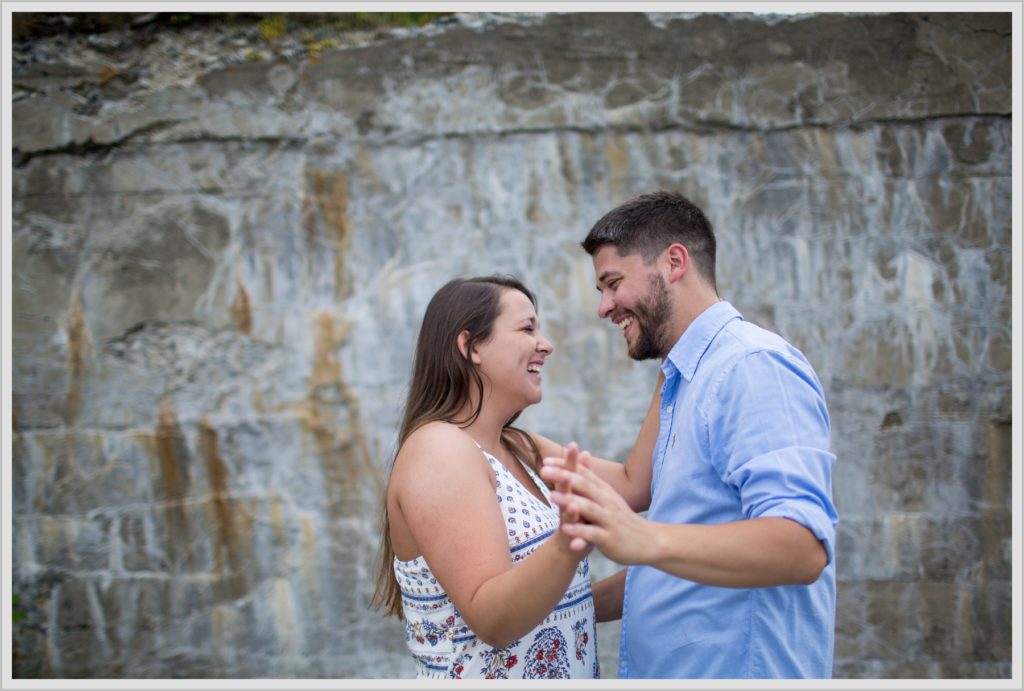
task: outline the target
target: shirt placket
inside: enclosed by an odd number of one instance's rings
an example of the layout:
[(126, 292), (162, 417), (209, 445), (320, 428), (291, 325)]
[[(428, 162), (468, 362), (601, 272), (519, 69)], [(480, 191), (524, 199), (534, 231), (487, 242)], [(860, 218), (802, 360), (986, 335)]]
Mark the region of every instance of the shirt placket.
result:
[[(661, 406), (659, 422), (659, 435), (652, 457), (651, 495), (652, 499), (657, 476), (660, 474), (668, 448), (668, 440), (672, 432), (675, 402), (680, 377), (680, 373), (670, 362), (666, 362), (666, 376), (661, 391)], [(629, 614), (630, 589), (635, 567), (631, 566), (627, 568), (626, 581), (624, 587), (620, 644), (619, 678), (630, 678), (628, 659), (627, 621)]]
[(669, 447), (669, 441), (673, 432), (675, 408), (680, 378), (680, 372), (668, 362), (669, 366), (661, 393), (661, 405), (659, 423), (659, 433), (652, 461), (653, 465), (651, 477), (651, 495), (653, 504), (654, 489), (657, 484), (657, 480), (661, 473)]

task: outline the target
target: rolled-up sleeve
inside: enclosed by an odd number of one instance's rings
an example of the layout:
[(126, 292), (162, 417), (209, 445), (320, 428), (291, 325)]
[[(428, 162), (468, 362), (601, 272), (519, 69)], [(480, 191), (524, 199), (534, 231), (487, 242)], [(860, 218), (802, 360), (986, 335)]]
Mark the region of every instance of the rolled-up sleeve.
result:
[(739, 495), (745, 518), (780, 517), (791, 519), (807, 528), (823, 543), (830, 563), (834, 560), (835, 527), (839, 519), (833, 503), (831, 480), (835, 457), (830, 450), (830, 424), (821, 387), (805, 359), (772, 351), (757, 351), (743, 355), (722, 371), (708, 416), (710, 451), (719, 475)]

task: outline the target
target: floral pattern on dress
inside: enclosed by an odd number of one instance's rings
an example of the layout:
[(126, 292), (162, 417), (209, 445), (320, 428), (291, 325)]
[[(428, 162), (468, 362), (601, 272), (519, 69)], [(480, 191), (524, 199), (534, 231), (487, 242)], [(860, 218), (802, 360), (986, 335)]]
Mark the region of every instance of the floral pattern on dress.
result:
[(585, 618), (582, 620), (578, 621), (573, 624), (573, 630), (575, 638), (575, 655), (577, 660), (583, 661), (585, 657), (586, 646), (589, 641), (589, 633), (587, 629), (588, 620)]
[(462, 675), (465, 670), (466, 663), (472, 658), (472, 653), (465, 653), (454, 660), (449, 676), (454, 679), (463, 679)]
[(518, 656), (512, 652), (521, 641), (517, 641), (503, 649), (493, 649), (484, 651), (483, 656), (484, 665), (483, 668), (483, 677), (486, 679), (510, 679), (509, 671), (518, 664)]
[(559, 628), (551, 627), (540, 631), (528, 651), (524, 678), (539, 679), (560, 679), (569, 677), (569, 665), (566, 647), (566, 640)]
[[(434, 576), (423, 557), (407, 561), (395, 559), (394, 568), (401, 592), (407, 645), (413, 657), (419, 678), (456, 679), (479, 678), (502, 679), (533, 678), (596, 678), (598, 674), (594, 607), (587, 559), (580, 562), (569, 586), (554, 610), (534, 629), (517, 641), (502, 648), (488, 646), (473, 633)], [(506, 523), (510, 559), (514, 568), (557, 532), (559, 522), (558, 509), (540, 500), (517, 480), (495, 457), (484, 453), (496, 477), (496, 499)], [(524, 466), (543, 497), (548, 498), (548, 491), (532, 469)], [(573, 640), (573, 649), (569, 650), (568, 640)]]
[(428, 620), (422, 620), (411, 623), (407, 621), (406, 624), (407, 640), (415, 639), (419, 644), (428, 643), (432, 646), (436, 646), (445, 636), (445, 630), (440, 626)]

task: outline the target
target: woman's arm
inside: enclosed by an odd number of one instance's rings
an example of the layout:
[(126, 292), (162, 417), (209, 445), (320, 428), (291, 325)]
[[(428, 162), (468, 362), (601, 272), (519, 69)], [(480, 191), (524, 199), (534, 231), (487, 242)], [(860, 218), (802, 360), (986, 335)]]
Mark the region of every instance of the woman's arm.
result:
[[(646, 510), (650, 503), (651, 461), (658, 434), (660, 419), (661, 388), (664, 382), (664, 373), (659, 370), (659, 376), (646, 414), (631, 451), (625, 462), (621, 463), (591, 456), (588, 465), (595, 473), (616, 490), (633, 510), (638, 512)], [(560, 465), (566, 448), (538, 434), (532, 434), (540, 449), (544, 462)]]
[(450, 425), (440, 422), (423, 427), (408, 438), (397, 456), (391, 481), (396, 509), (393, 520), (400, 520), (434, 574), (473, 632), (487, 644), (502, 648), (528, 633), (554, 609), (569, 585), (582, 554), (569, 550), (569, 538), (559, 530), (513, 569), (509, 553), (505, 522), (495, 498), (493, 472), (479, 449), (465, 433)]

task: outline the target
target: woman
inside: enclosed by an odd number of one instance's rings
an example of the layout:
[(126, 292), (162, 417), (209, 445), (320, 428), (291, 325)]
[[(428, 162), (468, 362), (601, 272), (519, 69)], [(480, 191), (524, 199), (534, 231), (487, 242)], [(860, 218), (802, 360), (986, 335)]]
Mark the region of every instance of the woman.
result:
[[(540, 331), (534, 297), (526, 287), (510, 276), (451, 280), (436, 293), (427, 307), (418, 341), (414, 370), (385, 501), (382, 553), (375, 603), (404, 618), (408, 644), (421, 678), (594, 678), (600, 675), (596, 652), (594, 603), (585, 551), (570, 548), (570, 538), (558, 530), (560, 517), (537, 473), (543, 455), (564, 455), (572, 464), (578, 451), (510, 426), (524, 408), (541, 400), (541, 370), (553, 347)], [(653, 442), (647, 422), (641, 433), (648, 459)], [(624, 466), (615, 463), (612, 471), (625, 476)]]

